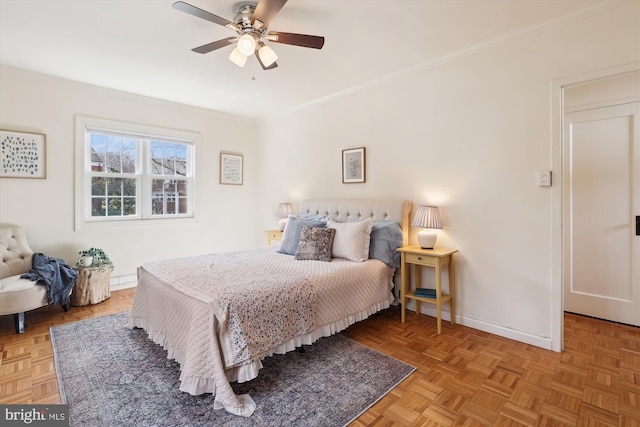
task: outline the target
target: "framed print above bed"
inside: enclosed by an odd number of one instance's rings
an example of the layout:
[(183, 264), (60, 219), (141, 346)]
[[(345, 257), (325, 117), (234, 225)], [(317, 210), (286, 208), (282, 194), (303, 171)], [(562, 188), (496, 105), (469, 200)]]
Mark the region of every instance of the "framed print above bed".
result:
[(360, 147), (358, 148), (354, 148), (342, 150), (342, 183), (366, 183), (366, 147)]
[(45, 148), (46, 134), (4, 130), (0, 130), (0, 178), (33, 178), (46, 179), (46, 167)]
[(220, 184), (235, 185), (243, 185), (243, 154), (222, 152), (220, 154)]

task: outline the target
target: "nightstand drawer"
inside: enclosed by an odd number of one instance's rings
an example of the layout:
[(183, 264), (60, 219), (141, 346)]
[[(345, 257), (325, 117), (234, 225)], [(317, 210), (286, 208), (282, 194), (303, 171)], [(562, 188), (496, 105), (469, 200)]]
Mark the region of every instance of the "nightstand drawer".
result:
[(271, 240), (281, 240), (283, 235), (283, 232), (281, 231), (273, 231), (268, 233), (268, 238)]
[(283, 231), (279, 230), (266, 230), (267, 243), (268, 247), (270, 245), (272, 241), (281, 241), (283, 236)]
[(435, 266), (437, 263), (437, 259), (431, 256), (408, 253), (406, 253), (406, 262), (410, 264), (415, 264), (429, 266)]

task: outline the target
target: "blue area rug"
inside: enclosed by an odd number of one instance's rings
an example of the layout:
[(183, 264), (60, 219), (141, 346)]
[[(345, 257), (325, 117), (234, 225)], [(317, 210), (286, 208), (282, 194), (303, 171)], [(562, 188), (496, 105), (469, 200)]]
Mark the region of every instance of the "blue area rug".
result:
[(270, 426), (320, 426), (335, 427), (347, 425), (414, 371), (410, 365), (371, 349), (339, 334), (321, 339), (313, 345), (304, 347), (304, 352), (295, 351), (266, 358), (258, 377), (250, 382), (232, 385), (236, 394), (248, 393), (258, 406), (251, 417), (245, 418), (232, 415), (223, 410), (214, 410), (212, 394), (192, 396), (179, 390), (179, 364), (167, 359), (167, 352), (150, 340), (143, 329), (125, 329), (129, 312), (95, 318), (51, 328), (51, 339), (54, 351), (56, 368), (62, 402), (70, 404), (70, 426)]

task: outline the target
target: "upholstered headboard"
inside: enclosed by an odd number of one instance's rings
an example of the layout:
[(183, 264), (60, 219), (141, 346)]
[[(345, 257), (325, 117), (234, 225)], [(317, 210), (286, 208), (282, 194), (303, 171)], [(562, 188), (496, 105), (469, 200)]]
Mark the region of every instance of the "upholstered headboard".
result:
[(300, 202), (299, 212), (305, 214), (320, 215), (324, 215), (336, 221), (345, 222), (349, 220), (357, 220), (361, 219), (372, 218), (377, 221), (396, 221), (401, 227), (403, 231), (403, 245), (407, 245), (409, 240), (409, 216), (413, 205), (410, 201), (394, 199), (307, 199)]

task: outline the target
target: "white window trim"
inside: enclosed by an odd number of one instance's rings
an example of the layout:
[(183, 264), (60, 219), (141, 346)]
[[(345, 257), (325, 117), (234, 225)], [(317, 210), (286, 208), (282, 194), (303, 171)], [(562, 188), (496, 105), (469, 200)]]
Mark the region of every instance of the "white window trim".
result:
[[(106, 223), (111, 224), (123, 223), (132, 224), (139, 224), (143, 222), (167, 220), (171, 222), (182, 219), (192, 219), (195, 215), (195, 196), (196, 192), (195, 175), (195, 160), (194, 151), (198, 144), (199, 134), (195, 132), (101, 118), (81, 115), (76, 115), (75, 126), (75, 216), (74, 227), (76, 231), (85, 225), (100, 224)], [(156, 138), (163, 140), (169, 138), (178, 142), (182, 142), (193, 145), (193, 149), (189, 150), (191, 158), (189, 162), (191, 176), (190, 183), (191, 187), (190, 198), (190, 215), (161, 215), (145, 216), (143, 212), (139, 210), (139, 215), (134, 218), (113, 219), (115, 218), (91, 218), (90, 204), (86, 203), (90, 196), (91, 187), (86, 178), (88, 174), (87, 167), (91, 166), (87, 156), (91, 156), (85, 139), (87, 127), (94, 130), (101, 129), (109, 131), (117, 130), (134, 134), (145, 137)], [(150, 182), (144, 182), (149, 188), (142, 188), (142, 207), (146, 203), (150, 203), (151, 195), (147, 193), (150, 189)], [(147, 157), (138, 152), (137, 161), (141, 162)], [(148, 165), (140, 163), (141, 170), (148, 172)], [(141, 185), (139, 176), (137, 185)], [(139, 145), (137, 150), (142, 150)]]

